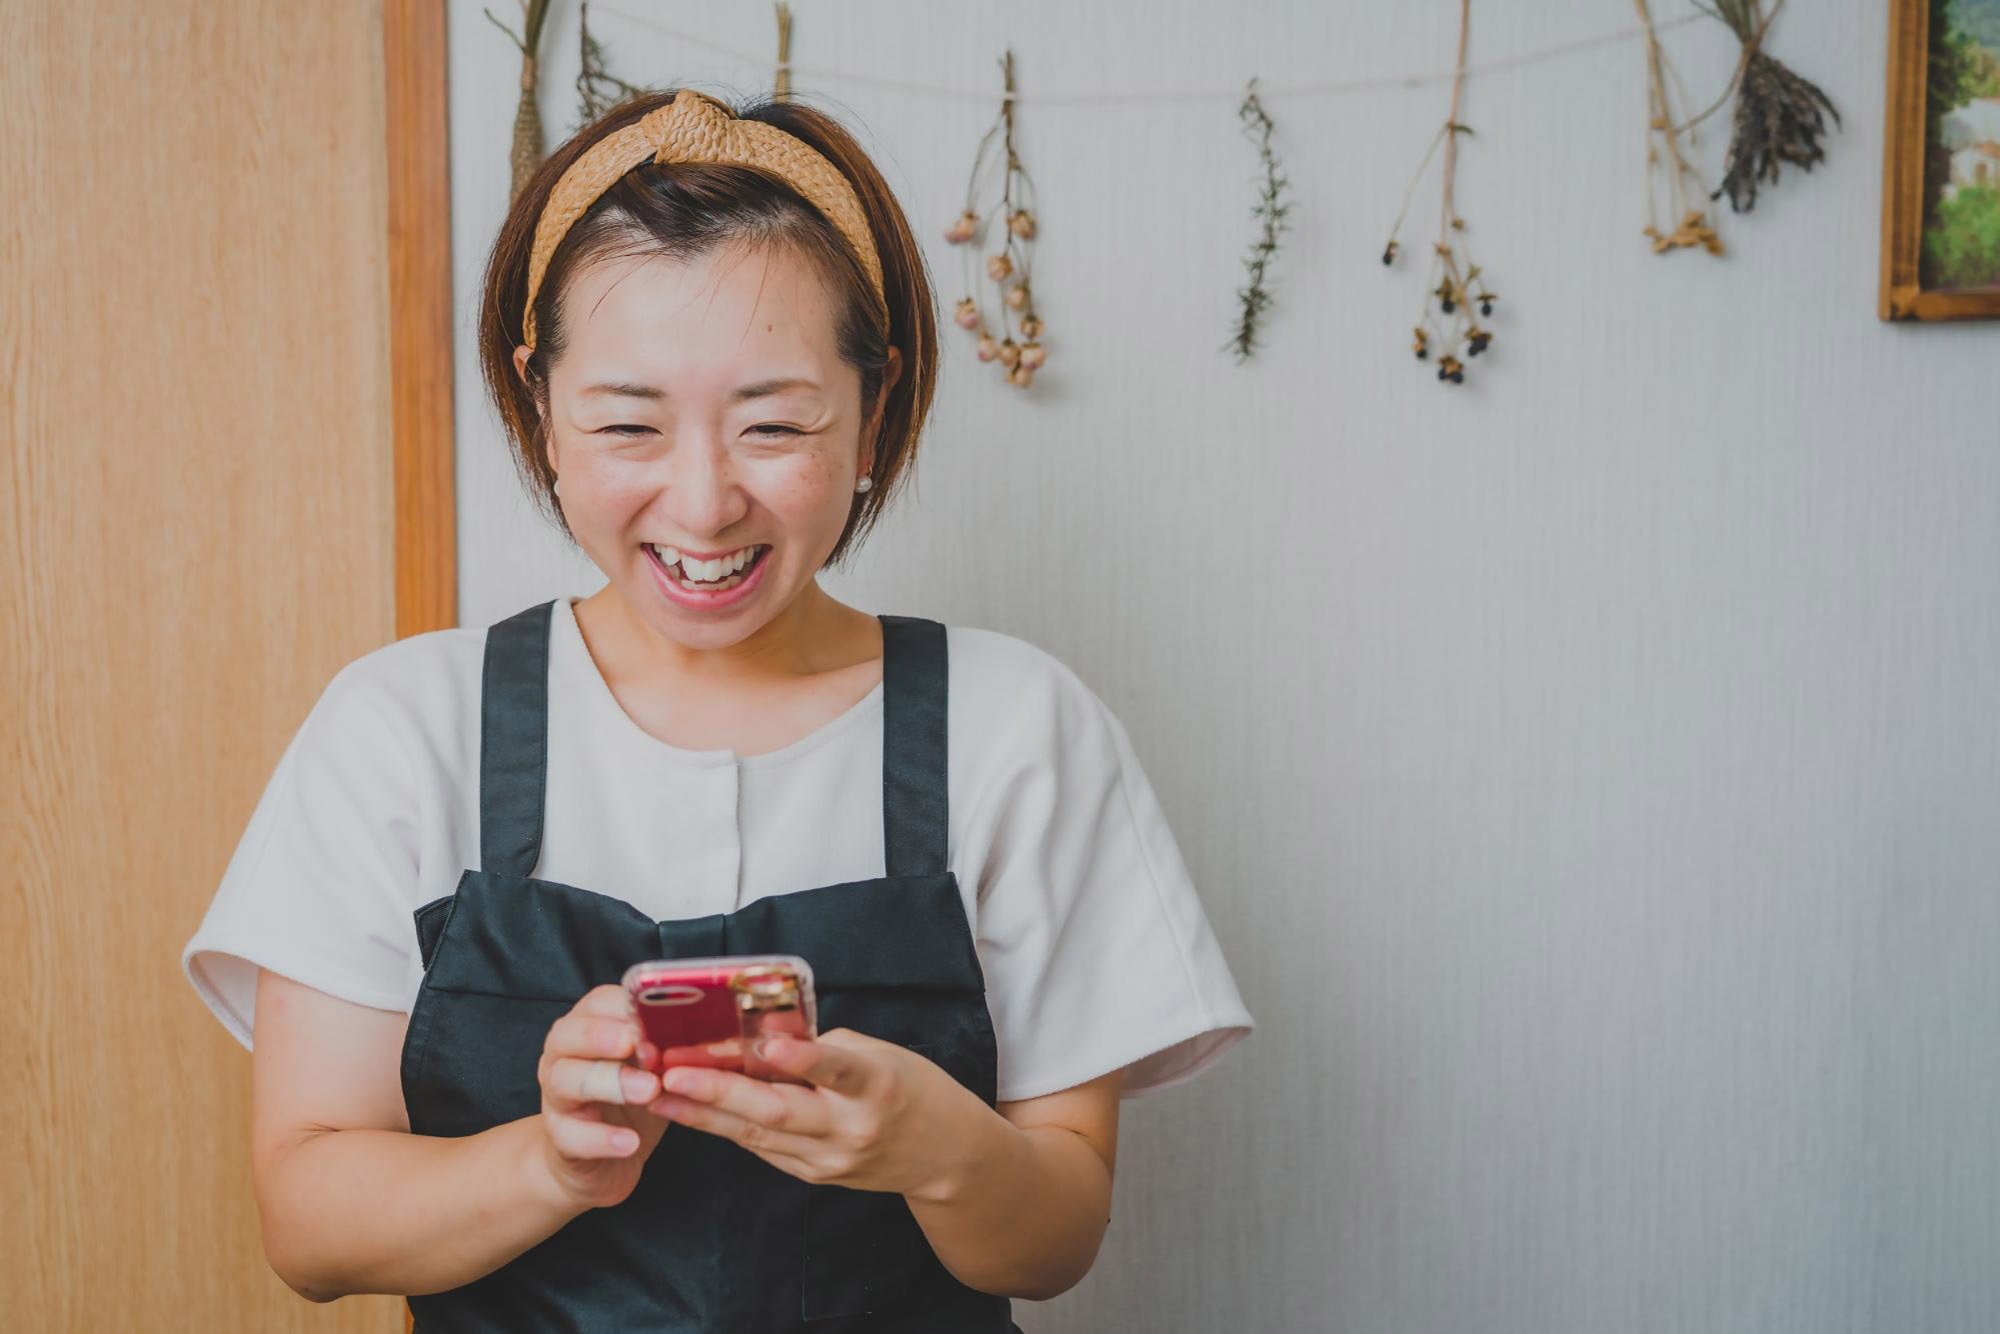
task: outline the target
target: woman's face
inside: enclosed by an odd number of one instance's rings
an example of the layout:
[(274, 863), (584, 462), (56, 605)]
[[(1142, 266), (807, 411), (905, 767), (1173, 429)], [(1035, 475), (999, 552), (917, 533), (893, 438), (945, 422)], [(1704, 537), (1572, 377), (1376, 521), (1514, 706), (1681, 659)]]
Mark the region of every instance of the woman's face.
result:
[[(834, 299), (810, 263), (790, 250), (725, 247), (686, 263), (658, 257), (607, 259), (578, 271), (563, 297), (567, 346), (550, 372), (546, 430), (549, 463), (559, 479), (562, 511), (579, 544), (641, 620), (665, 637), (693, 649), (720, 649), (739, 643), (775, 621), (811, 586), (846, 524), (872, 453), (874, 422), (863, 420), (859, 374), (837, 355)], [(695, 559), (719, 559), (724, 565), (688, 568)], [(523, 346), (514, 355), (518, 372), (528, 357)]]

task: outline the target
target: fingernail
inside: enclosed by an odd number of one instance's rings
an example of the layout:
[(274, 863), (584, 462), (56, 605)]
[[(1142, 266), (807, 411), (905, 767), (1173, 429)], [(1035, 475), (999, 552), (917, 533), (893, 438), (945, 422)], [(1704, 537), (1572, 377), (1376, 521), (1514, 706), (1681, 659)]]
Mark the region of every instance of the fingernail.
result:
[(627, 1103), (647, 1102), (656, 1093), (652, 1077), (646, 1072), (628, 1069), (621, 1072), (621, 1086)]

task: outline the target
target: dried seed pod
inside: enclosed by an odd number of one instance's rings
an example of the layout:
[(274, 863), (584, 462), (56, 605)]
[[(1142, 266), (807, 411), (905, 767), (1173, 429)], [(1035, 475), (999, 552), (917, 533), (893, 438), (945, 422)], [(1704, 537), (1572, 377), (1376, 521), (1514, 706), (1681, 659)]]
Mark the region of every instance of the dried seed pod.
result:
[(1008, 222), (1009, 230), (1013, 235), (1022, 239), (1032, 239), (1036, 234), (1036, 222), (1032, 213), (1025, 208), (1011, 213)]
[(1018, 364), (1020, 356), (1020, 348), (1013, 339), (1009, 338), (1000, 343), (998, 351), (998, 358), (1006, 366), (1011, 368)]
[(1039, 337), (1044, 327), (1043, 321), (1036, 315), (1027, 315), (1020, 322), (1020, 330), (1024, 338), (1032, 340)]
[(1024, 282), (1017, 282), (1006, 290), (1004, 297), (1006, 305), (1013, 310), (1022, 310), (1027, 306), (1030, 299), (1028, 285)]
[(997, 282), (1005, 279), (1013, 272), (1013, 265), (1011, 259), (1003, 252), (988, 257), (987, 264), (987, 271), (990, 278)]
[(962, 329), (975, 330), (980, 327), (981, 317), (975, 300), (970, 297), (964, 297), (956, 304), (954, 317), (955, 321)]
[(1041, 343), (1030, 341), (1021, 346), (1019, 354), (1019, 364), (1031, 370), (1036, 369), (1043, 365), (1046, 359), (1046, 351)]
[(953, 244), (961, 244), (972, 241), (976, 237), (979, 220), (974, 212), (968, 210), (945, 229), (945, 238)]
[(977, 345), (977, 355), (979, 360), (983, 362), (989, 362), (995, 359), (998, 354), (999, 344), (989, 333), (981, 336)]
[(1021, 365), (1016, 365), (1008, 369), (1007, 376), (1007, 383), (1024, 389), (1030, 386), (1035, 373), (1034, 368)]

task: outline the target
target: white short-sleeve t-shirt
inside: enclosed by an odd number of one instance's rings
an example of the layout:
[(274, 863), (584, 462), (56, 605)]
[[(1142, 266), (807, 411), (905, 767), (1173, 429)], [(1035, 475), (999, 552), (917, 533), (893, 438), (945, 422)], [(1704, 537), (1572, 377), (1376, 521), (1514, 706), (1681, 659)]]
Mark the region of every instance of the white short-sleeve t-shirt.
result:
[[(964, 895), (997, 1039), (999, 1100), (1036, 1098), (1126, 1067), (1126, 1097), (1191, 1079), (1254, 1028), (1165, 818), (1122, 724), (1078, 677), (1049, 653), (1001, 631), (947, 625), (949, 864)], [(409, 1013), (423, 977), (412, 913), (454, 890), (463, 869), (479, 865), (478, 796), (483, 626), (421, 633), (363, 655), (335, 674), (282, 755), (201, 924), (182, 949), (182, 968), (205, 1003), (246, 1048), (251, 1045), (256, 968), (263, 967), (355, 1004)], [(619, 897), (658, 920), (729, 912), (761, 897), (883, 876), (882, 684), (826, 725), (779, 750), (754, 755), (675, 748), (644, 731), (624, 712), (591, 659), (568, 598), (557, 598), (551, 620), (545, 834), (535, 877)]]

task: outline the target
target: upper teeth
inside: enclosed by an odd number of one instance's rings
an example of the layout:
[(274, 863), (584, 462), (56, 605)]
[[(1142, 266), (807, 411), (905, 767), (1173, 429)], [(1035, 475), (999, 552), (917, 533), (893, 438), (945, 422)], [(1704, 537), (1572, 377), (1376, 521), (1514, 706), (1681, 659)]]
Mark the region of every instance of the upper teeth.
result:
[(713, 560), (686, 559), (674, 548), (654, 545), (653, 549), (663, 565), (670, 567), (679, 564), (685, 577), (690, 579), (712, 581), (742, 568), (753, 558), (759, 548), (754, 545)]

